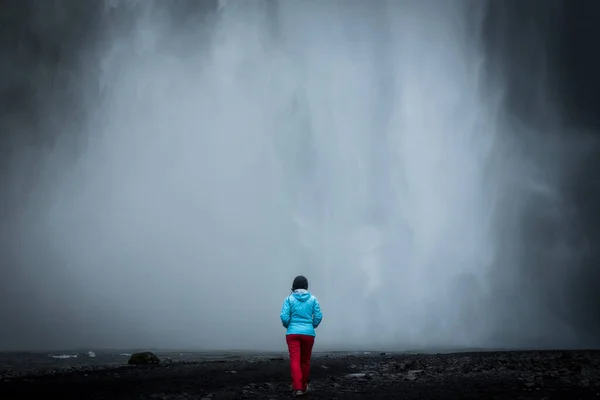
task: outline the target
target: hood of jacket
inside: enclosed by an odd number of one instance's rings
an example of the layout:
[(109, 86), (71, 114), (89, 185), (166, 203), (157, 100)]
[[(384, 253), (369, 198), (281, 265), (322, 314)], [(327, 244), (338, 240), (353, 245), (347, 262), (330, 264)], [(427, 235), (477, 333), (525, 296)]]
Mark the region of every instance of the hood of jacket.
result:
[(303, 289), (297, 289), (292, 292), (291, 296), (293, 296), (298, 300), (302, 302), (306, 302), (309, 298), (310, 300), (311, 295), (307, 290)]

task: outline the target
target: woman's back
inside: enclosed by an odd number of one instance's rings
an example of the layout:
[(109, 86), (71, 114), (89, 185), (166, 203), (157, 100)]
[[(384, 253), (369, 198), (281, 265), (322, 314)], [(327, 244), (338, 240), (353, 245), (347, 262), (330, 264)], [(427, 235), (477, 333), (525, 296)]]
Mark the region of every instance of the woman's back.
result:
[(284, 302), (281, 314), (281, 319), (284, 326), (287, 327), (287, 334), (301, 334), (315, 336), (315, 329), (320, 323), (322, 319), (322, 315), (319, 303), (317, 299), (305, 289), (295, 289)]

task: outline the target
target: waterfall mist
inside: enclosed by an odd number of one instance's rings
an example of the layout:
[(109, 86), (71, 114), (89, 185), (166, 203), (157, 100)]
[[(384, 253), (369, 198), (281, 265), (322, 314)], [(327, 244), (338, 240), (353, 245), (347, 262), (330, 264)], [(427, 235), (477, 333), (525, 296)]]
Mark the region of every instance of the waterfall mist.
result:
[[(21, 135), (15, 136), (5, 199), (9, 208), (1, 230), (6, 255), (14, 270), (4, 295), (18, 302), (4, 318), (22, 319), (10, 329), (30, 329), (30, 335), (15, 335), (6, 329), (0, 348), (33, 348), (94, 346), (229, 349), (281, 349), (286, 345), (277, 315), (295, 274), (305, 274), (323, 309), (324, 320), (316, 335), (319, 349), (399, 349), (461, 347), (578, 347), (592, 342), (569, 317), (569, 292), (585, 249), (576, 211), (563, 189), (583, 152), (560, 134), (561, 116), (550, 99), (526, 121), (513, 117), (508, 106), (508, 75), (485, 51), (482, 30), (487, 7), (482, 1), (233, 1), (221, 2), (200, 19), (181, 16), (181, 2), (131, 1), (104, 1), (95, 38), (82, 46), (64, 89), (76, 99), (70, 107), (50, 103), (43, 113), (44, 127), (56, 134), (46, 147), (26, 147)], [(526, 83), (544, 99), (553, 98), (540, 79)], [(17, 134), (29, 128), (17, 117), (11, 128)], [(72, 120), (78, 106), (82, 119)]]

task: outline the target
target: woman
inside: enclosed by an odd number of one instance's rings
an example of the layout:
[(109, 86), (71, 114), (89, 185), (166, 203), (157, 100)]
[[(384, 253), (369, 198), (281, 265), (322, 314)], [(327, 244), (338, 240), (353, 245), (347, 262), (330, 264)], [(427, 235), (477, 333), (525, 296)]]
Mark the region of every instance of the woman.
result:
[(322, 313), (317, 298), (308, 292), (308, 280), (303, 276), (298, 276), (293, 280), (292, 292), (285, 300), (283, 304), (280, 316), (282, 324), (287, 330), (286, 337), (290, 358), (290, 363), (292, 382), (292, 389), (295, 396), (303, 395), (307, 392), (310, 370), (310, 363), (315, 334), (315, 330), (322, 321)]

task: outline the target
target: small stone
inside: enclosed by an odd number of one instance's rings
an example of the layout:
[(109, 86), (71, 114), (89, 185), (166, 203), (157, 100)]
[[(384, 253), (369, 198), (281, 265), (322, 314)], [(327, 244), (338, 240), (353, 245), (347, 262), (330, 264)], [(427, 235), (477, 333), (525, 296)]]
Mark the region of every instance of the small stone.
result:
[(127, 364), (134, 365), (160, 364), (160, 360), (154, 353), (150, 352), (144, 352), (132, 354)]
[(346, 375), (346, 377), (351, 378), (363, 378), (367, 375), (364, 373), (354, 373)]
[(425, 371), (423, 370), (409, 370), (406, 376), (407, 381), (408, 380), (415, 380), (417, 379), (417, 375), (418, 375)]

